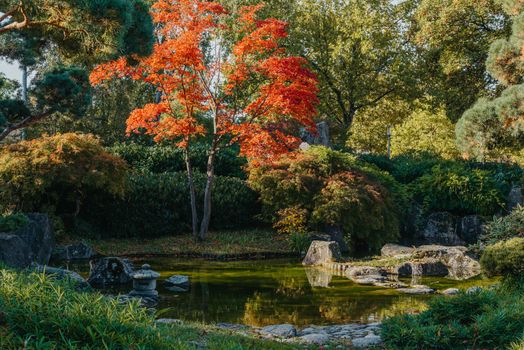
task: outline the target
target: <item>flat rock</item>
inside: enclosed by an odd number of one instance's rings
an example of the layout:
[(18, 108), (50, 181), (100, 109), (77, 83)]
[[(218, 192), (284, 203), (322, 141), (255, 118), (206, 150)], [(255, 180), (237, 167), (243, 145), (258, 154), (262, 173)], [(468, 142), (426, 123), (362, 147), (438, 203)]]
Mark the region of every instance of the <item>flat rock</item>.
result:
[(177, 286), (182, 288), (187, 289), (190, 285), (189, 277), (184, 275), (173, 275), (165, 280), (164, 283), (165, 284), (169, 286)]
[(431, 294), (435, 293), (435, 289), (433, 289), (429, 287), (420, 285), (421, 286), (414, 286), (407, 288), (403, 288), (395, 289), (398, 291), (407, 294), (412, 294), (416, 295), (425, 294)]
[(33, 266), (36, 272), (42, 273), (53, 276), (58, 279), (68, 279), (74, 282), (77, 287), (81, 289), (85, 289), (90, 287), (86, 280), (81, 276), (77, 272), (55, 267), (39, 265), (35, 264)]
[(310, 333), (312, 334), (307, 334), (300, 337), (298, 339), (302, 342), (310, 344), (323, 344), (327, 343), (330, 339), (328, 335), (324, 333)]
[(455, 295), (460, 293), (460, 290), (457, 288), (449, 288), (442, 291), (441, 290), (441, 294), (448, 295)]
[(281, 324), (277, 325), (272, 325), (264, 327), (260, 329), (260, 333), (263, 335), (270, 336), (274, 336), (286, 338), (295, 337), (297, 333), (297, 332), (294, 326), (290, 324)]
[(408, 247), (396, 244), (387, 244), (382, 247), (381, 252), (381, 256), (384, 257), (405, 257), (411, 255), (415, 250), (416, 249), (412, 247)]
[(163, 324), (182, 324), (183, 322), (181, 320), (177, 319), (166, 318), (163, 318), (155, 320), (156, 323)]
[(351, 343), (354, 348), (368, 348), (368, 347), (380, 345), (382, 342), (381, 337), (374, 334), (369, 334), (364, 337), (352, 339)]

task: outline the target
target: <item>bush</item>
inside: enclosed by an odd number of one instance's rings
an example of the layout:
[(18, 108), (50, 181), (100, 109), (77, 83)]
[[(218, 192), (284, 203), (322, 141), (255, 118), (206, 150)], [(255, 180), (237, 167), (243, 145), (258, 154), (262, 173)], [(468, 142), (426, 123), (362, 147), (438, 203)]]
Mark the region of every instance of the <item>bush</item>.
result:
[(40, 211), (67, 217), (76, 216), (86, 195), (92, 191), (98, 191), (118, 195), (122, 194), (124, 190), (125, 175), (127, 167), (124, 161), (106, 152), (94, 136), (69, 133), (56, 135), (5, 146), (0, 150), (0, 205), (4, 210), (25, 211), (23, 212)]
[(307, 211), (309, 229), (323, 229), (325, 225), (342, 225), (351, 246), (363, 245), (375, 250), (385, 243), (397, 239), (399, 230), (399, 221), (408, 200), (402, 186), (386, 173), (371, 164), (363, 162), (350, 154), (331, 150), (324, 147), (312, 147), (306, 151), (283, 157), (274, 166), (265, 166), (251, 170), (249, 181), (252, 187), (260, 193), (263, 204), (265, 219), (276, 221), (276, 213), (286, 208), (298, 207)]
[(524, 273), (524, 238), (513, 238), (508, 240), (499, 242), (487, 247), (483, 253), (480, 262), (484, 273), (488, 276), (507, 276), (509, 277), (518, 276)]
[(504, 209), (505, 205), (505, 194), (501, 183), (496, 180), (493, 173), (487, 170), (475, 169), (470, 169), (463, 165), (457, 163), (450, 166), (444, 166), (438, 165), (432, 168), (431, 173), (426, 174), (419, 178), (413, 183), (412, 188), (414, 194), (414, 198), (423, 204), (426, 211), (447, 211), (461, 215), (473, 214), (486, 215), (492, 215)]
[(28, 224), (29, 221), (26, 215), (19, 213), (15, 214), (1, 215), (0, 218), (0, 232), (9, 232), (14, 231)]
[(481, 237), (481, 242), (486, 245), (490, 245), (495, 243), (515, 237), (524, 237), (524, 207), (517, 206), (506, 216), (495, 218), (490, 222), (485, 225), (483, 233)]
[[(159, 145), (147, 146), (135, 143), (119, 143), (107, 149), (112, 153), (124, 159), (130, 166), (136, 170), (155, 173), (174, 172), (179, 172), (186, 171), (183, 149), (167, 145)], [(229, 176), (242, 178), (246, 178), (246, 174), (243, 168), (246, 164), (245, 158), (239, 156), (239, 149), (235, 147), (231, 147), (223, 150), (217, 154), (215, 165), (215, 173), (219, 176)], [(192, 163), (196, 171), (206, 172), (207, 156), (207, 144), (200, 143), (193, 146), (191, 150)]]
[[(86, 204), (86, 208), (82, 211), (81, 216), (83, 223), (78, 229), (80, 234), (85, 235), (94, 234), (101, 237), (156, 237), (191, 231), (191, 223), (190, 199), (186, 174), (182, 172), (157, 174), (136, 172), (129, 175), (127, 182), (125, 194), (121, 199), (105, 194), (92, 194)], [(257, 224), (253, 216), (259, 213), (258, 196), (247, 186), (243, 180), (237, 178), (216, 176), (215, 180), (212, 198), (212, 216), (210, 228), (215, 229), (228, 229), (243, 228)], [(204, 174), (195, 173), (195, 182), (197, 194), (197, 203), (201, 203), (206, 179)]]
[(463, 349), (482, 348), (486, 349), (505, 348), (512, 343), (522, 338), (524, 326), (524, 300), (517, 294), (512, 294), (501, 290), (485, 290), (471, 294), (464, 293), (451, 297), (441, 297), (430, 300), (427, 310), (417, 315), (403, 315), (390, 318), (384, 321), (381, 335), (388, 349), (436, 349), (440, 350), (451, 349)]

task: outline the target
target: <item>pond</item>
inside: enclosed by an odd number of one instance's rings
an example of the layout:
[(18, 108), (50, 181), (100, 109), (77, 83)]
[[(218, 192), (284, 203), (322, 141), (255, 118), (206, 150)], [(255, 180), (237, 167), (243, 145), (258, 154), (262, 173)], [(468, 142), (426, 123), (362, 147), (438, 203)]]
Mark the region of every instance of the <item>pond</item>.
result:
[[(401, 294), (394, 290), (371, 286), (359, 285), (342, 276), (333, 275), (326, 271), (302, 266), (299, 261), (287, 259), (225, 262), (196, 259), (161, 258), (149, 258), (145, 260), (134, 259), (135, 268), (147, 261), (153, 269), (161, 273), (158, 285), (160, 300), (157, 309), (163, 311), (162, 317), (209, 323), (223, 322), (245, 324), (252, 326), (263, 326), (271, 324), (289, 323), (299, 326), (314, 324), (321, 325), (380, 321), (385, 317), (401, 313), (417, 313), (424, 309), (427, 301), (434, 296), (416, 296)], [(477, 285), (491, 285), (493, 281), (477, 278), (462, 282), (441, 278), (422, 278), (419, 282), (440, 290), (452, 287), (465, 288)], [(175, 274), (190, 276), (191, 286), (187, 292), (171, 292), (164, 287), (163, 280)], [(87, 277), (88, 269), (85, 264), (68, 266)], [(129, 288), (120, 292), (127, 293)]]

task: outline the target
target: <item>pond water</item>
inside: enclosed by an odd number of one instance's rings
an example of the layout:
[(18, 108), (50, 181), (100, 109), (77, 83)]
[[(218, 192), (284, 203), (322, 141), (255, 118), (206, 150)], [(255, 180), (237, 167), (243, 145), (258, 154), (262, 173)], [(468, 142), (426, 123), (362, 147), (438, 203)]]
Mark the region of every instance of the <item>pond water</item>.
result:
[[(149, 258), (145, 260), (133, 260), (136, 268), (146, 261), (161, 274), (158, 284), (160, 299), (157, 309), (163, 311), (162, 317), (209, 323), (225, 322), (261, 326), (272, 324), (289, 323), (299, 326), (314, 324), (321, 325), (379, 321), (385, 317), (401, 313), (417, 313), (424, 309), (427, 301), (434, 296), (415, 296), (402, 294), (390, 289), (355, 284), (345, 277), (333, 275), (326, 271), (303, 267), (299, 261), (286, 259), (224, 262), (199, 259)], [(493, 281), (478, 278), (460, 282), (442, 278), (422, 278), (419, 282), (440, 290), (452, 287), (466, 288), (470, 286), (492, 284)], [(175, 274), (190, 276), (191, 286), (187, 292), (172, 292), (164, 287), (163, 280)], [(72, 270), (76, 270), (87, 277), (88, 271), (86, 264), (69, 266)], [(129, 288), (119, 290), (124, 293), (129, 292)]]

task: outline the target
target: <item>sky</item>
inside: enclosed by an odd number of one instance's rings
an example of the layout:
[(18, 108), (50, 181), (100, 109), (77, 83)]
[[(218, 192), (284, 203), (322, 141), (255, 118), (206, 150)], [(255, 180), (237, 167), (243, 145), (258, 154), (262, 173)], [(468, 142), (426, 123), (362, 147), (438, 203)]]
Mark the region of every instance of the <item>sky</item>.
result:
[(20, 81), (21, 77), (21, 73), (19, 69), (17, 64), (10, 64), (5, 61), (1, 59), (0, 60), (0, 72), (4, 73), (7, 76), (5, 77), (19, 81)]

